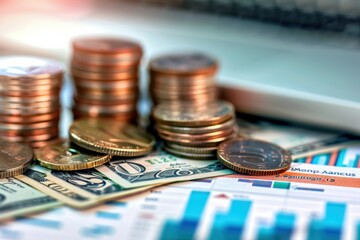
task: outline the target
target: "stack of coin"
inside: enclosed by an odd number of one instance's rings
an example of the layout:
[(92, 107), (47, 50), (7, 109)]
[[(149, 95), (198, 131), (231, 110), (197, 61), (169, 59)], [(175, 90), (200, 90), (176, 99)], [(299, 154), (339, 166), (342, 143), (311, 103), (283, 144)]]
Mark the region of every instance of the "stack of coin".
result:
[(214, 77), (217, 71), (218, 67), (217, 61), (206, 55), (195, 53), (190, 53), (186, 54), (175, 54), (165, 55), (154, 59), (149, 63), (150, 79), (150, 92), (154, 105), (164, 102), (175, 104), (180, 101), (184, 101), (199, 105), (209, 102), (214, 101), (217, 97)]
[(236, 136), (236, 129), (234, 108), (230, 103), (222, 101), (216, 101), (199, 106), (195, 106), (190, 103), (179, 103), (176, 105), (164, 103), (158, 105), (154, 108), (153, 117), (156, 122), (156, 129), (160, 137), (165, 141), (164, 148), (167, 151), (177, 156), (200, 160), (212, 159), (216, 159), (217, 146), (223, 141), (230, 139)]
[(138, 83), (138, 69), (142, 54), (142, 49), (140, 45), (135, 42), (123, 39), (108, 37), (82, 37), (74, 40), (72, 44), (73, 48), (73, 54), (71, 64), (71, 71), (76, 90), (74, 101), (75, 105), (73, 109), (74, 117), (96, 117), (101, 116), (106, 117), (110, 117), (125, 121), (132, 121), (136, 119), (137, 115)]
[(45, 145), (48, 141), (57, 137), (59, 130), (58, 126), (60, 115), (60, 107), (59, 92), (61, 88), (63, 73), (63, 68), (61, 64), (50, 60), (32, 57), (14, 56), (6, 56), (0, 58), (0, 140), (10, 142), (22, 142), (27, 143), (33, 147), (39, 147)]

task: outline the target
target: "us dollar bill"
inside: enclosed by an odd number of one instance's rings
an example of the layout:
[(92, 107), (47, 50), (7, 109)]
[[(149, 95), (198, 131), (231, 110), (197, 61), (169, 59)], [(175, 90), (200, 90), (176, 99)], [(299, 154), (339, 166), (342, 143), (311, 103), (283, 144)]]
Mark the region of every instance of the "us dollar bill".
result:
[[(72, 197), (71, 201), (63, 196), (59, 197), (58, 199), (75, 207), (87, 207), (99, 203), (127, 196), (150, 189), (155, 186), (138, 188), (127, 190), (104, 175), (95, 169), (91, 169), (78, 171), (56, 171), (45, 168), (38, 165), (32, 165), (29, 170), (41, 171), (41, 172), (46, 174), (47, 180), (52, 182), (57, 185), (65, 191), (65, 188), (68, 193), (77, 193), (76, 197), (72, 194), (68, 195)], [(46, 193), (52, 196), (54, 194), (47, 189)], [(77, 204), (73, 202), (77, 200)]]
[(183, 181), (231, 174), (234, 172), (228, 169), (217, 160), (205, 161), (190, 160), (188, 159), (176, 157), (162, 151), (157, 151), (149, 155), (141, 158), (113, 160), (102, 166), (95, 168), (100, 172), (107, 176), (120, 185), (125, 188), (130, 188), (146, 186), (157, 184), (162, 184), (179, 181)]
[(243, 119), (238, 119), (237, 123), (241, 130), (241, 134), (249, 138), (270, 142), (278, 145), (288, 150), (293, 155), (293, 159), (311, 155), (319, 150), (334, 147), (339, 145), (352, 143), (354, 141), (360, 140), (358, 137), (349, 134), (338, 132), (332, 132), (316, 130), (293, 125), (276, 123), (268, 121), (258, 120), (260, 121), (247, 121)]
[(62, 204), (54, 198), (47, 195), (37, 190), (23, 182), (15, 178), (4, 178), (0, 180), (0, 220), (4, 220), (18, 216), (33, 213), (42, 211), (59, 206)]
[(73, 207), (78, 208), (85, 208), (96, 205), (98, 202), (95, 200), (79, 194), (73, 190), (59, 184), (49, 178), (49, 171), (44, 168), (40, 166), (34, 165), (29, 169), (22, 175), (16, 176), (17, 179), (28, 184), (33, 187), (46, 194), (57, 199), (62, 202)]

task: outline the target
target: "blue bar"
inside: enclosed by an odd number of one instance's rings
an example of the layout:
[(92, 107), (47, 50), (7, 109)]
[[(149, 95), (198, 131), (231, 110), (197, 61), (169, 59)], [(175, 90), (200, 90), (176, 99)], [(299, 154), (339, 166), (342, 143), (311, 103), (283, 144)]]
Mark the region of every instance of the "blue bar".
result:
[(340, 203), (330, 202), (326, 204), (324, 218), (322, 219), (313, 219), (310, 223), (308, 237), (308, 239), (321, 240), (340, 240), (341, 238), (344, 223), (346, 208), (346, 203)]
[(102, 218), (114, 220), (117, 220), (121, 218), (121, 215), (118, 213), (114, 213), (101, 211), (97, 211), (99, 212), (96, 212), (96, 217), (98, 218)]
[(266, 226), (261, 226), (258, 231), (257, 240), (284, 240), (291, 239), (292, 235), (294, 231), (296, 216), (294, 213), (290, 213), (280, 212), (276, 214), (275, 221), (272, 227)]
[(216, 213), (213, 224), (209, 238), (211, 240), (225, 239), (230, 240), (238, 240), (242, 236), (244, 228), (250, 209), (251, 205), (251, 201), (245, 200), (233, 200), (227, 213)]
[(170, 239), (177, 240), (183, 240), (194, 239), (196, 231), (198, 226), (210, 194), (209, 192), (193, 191), (191, 193), (187, 203), (187, 205), (183, 215), (183, 219), (179, 221), (170, 220), (166, 220), (160, 237), (161, 240), (166, 240)]
[(349, 162), (347, 166), (348, 167), (357, 168), (357, 167), (359, 163), (360, 156), (358, 155), (356, 155), (355, 159)]
[(301, 187), (296, 187), (295, 190), (299, 190), (310, 191), (320, 192), (324, 192), (324, 189), (315, 188)]
[(356, 228), (356, 235), (355, 239), (358, 240), (360, 240), (360, 222), (358, 222)]
[(253, 183), (253, 180), (251, 179), (240, 179), (242, 178), (238, 179), (238, 182), (251, 183)]
[(306, 158), (298, 158), (300, 159), (296, 159), (292, 162), (302, 163), (305, 163), (306, 162)]
[(328, 154), (322, 154), (314, 156), (312, 162), (311, 162), (312, 164), (323, 165), (328, 165), (328, 164), (330, 160), (330, 156), (332, 155)]
[(346, 152), (348, 150), (344, 149), (342, 150), (340, 150), (337, 158), (336, 166), (345, 167), (346, 167), (346, 163), (345, 165), (344, 163)]
[(184, 213), (183, 218), (187, 220), (192, 219), (196, 220), (200, 220), (200, 219), (205, 208), (205, 206), (210, 194), (209, 192), (193, 191), (190, 195), (190, 197), (188, 201), (187, 206)]
[(211, 183), (212, 183), (212, 180), (210, 179), (195, 179), (197, 180), (193, 180), (191, 181), (198, 182)]
[(105, 205), (112, 206), (120, 207), (124, 207), (128, 204), (126, 202), (122, 202), (113, 201), (105, 203)]
[(260, 187), (271, 188), (272, 184), (272, 181), (267, 181), (257, 180), (253, 180), (253, 182), (252, 186), (255, 187)]
[(55, 229), (61, 229), (62, 225), (62, 223), (58, 221), (44, 219), (32, 218), (28, 218), (24, 217), (26, 218), (18, 218), (17, 220), (23, 223), (40, 227)]

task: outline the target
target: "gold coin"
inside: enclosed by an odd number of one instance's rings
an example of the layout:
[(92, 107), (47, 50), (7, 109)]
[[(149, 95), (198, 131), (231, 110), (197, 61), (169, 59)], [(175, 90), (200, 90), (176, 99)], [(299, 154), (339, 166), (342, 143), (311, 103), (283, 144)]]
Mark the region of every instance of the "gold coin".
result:
[(172, 137), (171, 135), (164, 135), (159, 133), (159, 136), (163, 139), (170, 142), (179, 144), (187, 146), (203, 146), (205, 147), (216, 146), (222, 142), (233, 138), (237, 135), (234, 134), (228, 135), (220, 137), (201, 140), (184, 139), (180, 139), (176, 137)]
[(175, 133), (171, 132), (162, 130), (161, 129), (157, 129), (159, 134), (169, 136), (173, 138), (182, 139), (192, 141), (198, 141), (211, 139), (215, 138), (219, 138), (221, 137), (230, 135), (234, 133), (235, 131), (236, 130), (232, 127), (226, 129), (214, 132), (198, 134), (193, 134)]
[(117, 156), (129, 156), (129, 157), (145, 155), (151, 152), (155, 144), (155, 139), (145, 131), (133, 125), (109, 119), (101, 118), (95, 119), (80, 119), (75, 121), (71, 126), (69, 132), (71, 141), (84, 148), (94, 151)]
[(268, 142), (248, 139), (231, 139), (233, 140), (226, 141), (220, 144), (218, 148), (217, 154), (219, 161), (227, 167), (243, 174), (256, 175), (274, 175), (285, 171), (290, 168), (291, 160), (291, 154), (287, 151), (276, 145)]
[(208, 126), (221, 123), (226, 121), (234, 116), (234, 109), (232, 104), (224, 101), (218, 101), (205, 104), (198, 107), (194, 107), (193, 104), (186, 103), (182, 103), (171, 105), (164, 103), (156, 106), (153, 112), (153, 115), (156, 121), (163, 124), (178, 126), (198, 127), (203, 126)]
[(191, 159), (196, 160), (216, 160), (216, 154), (199, 154), (184, 152), (173, 149), (166, 146), (164, 146), (164, 150), (174, 155), (179, 157)]
[(59, 140), (41, 148), (37, 149), (35, 152), (35, 157), (41, 165), (54, 170), (69, 171), (82, 170), (96, 167), (104, 164), (111, 160), (111, 155), (100, 154), (98, 153), (88, 151), (90, 150), (83, 149), (75, 145), (70, 145), (68, 141), (59, 139)]
[(33, 153), (32, 148), (27, 145), (18, 143), (2, 142), (0, 144), (0, 178), (5, 178), (14, 176), (22, 174), (28, 167), (31, 163), (33, 159)]

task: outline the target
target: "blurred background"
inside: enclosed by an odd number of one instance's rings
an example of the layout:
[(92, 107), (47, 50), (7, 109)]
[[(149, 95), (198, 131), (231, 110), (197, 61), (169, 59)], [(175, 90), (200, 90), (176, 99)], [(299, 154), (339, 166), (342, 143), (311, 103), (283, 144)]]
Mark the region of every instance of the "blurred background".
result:
[[(54, 58), (68, 65), (71, 54), (71, 39), (76, 36), (85, 35), (108, 35), (123, 36), (134, 39), (141, 43), (144, 49), (142, 89), (145, 94), (147, 85), (146, 66), (149, 58), (162, 53), (188, 51), (202, 51), (217, 58), (221, 65), (218, 79), (219, 89), (225, 98), (232, 101), (240, 112), (296, 121), (360, 132), (360, 128), (355, 124), (360, 118), (360, 98), (358, 92), (360, 85), (360, 2), (356, 0), (190, 0), (164, 1), (160, 0), (126, 1), (105, 0), (101, 1), (89, 0), (42, 0), (32, 1), (10, 0), (0, 0), (0, 55), (33, 55)], [(71, 106), (71, 85), (66, 85), (63, 95), (65, 108)]]

